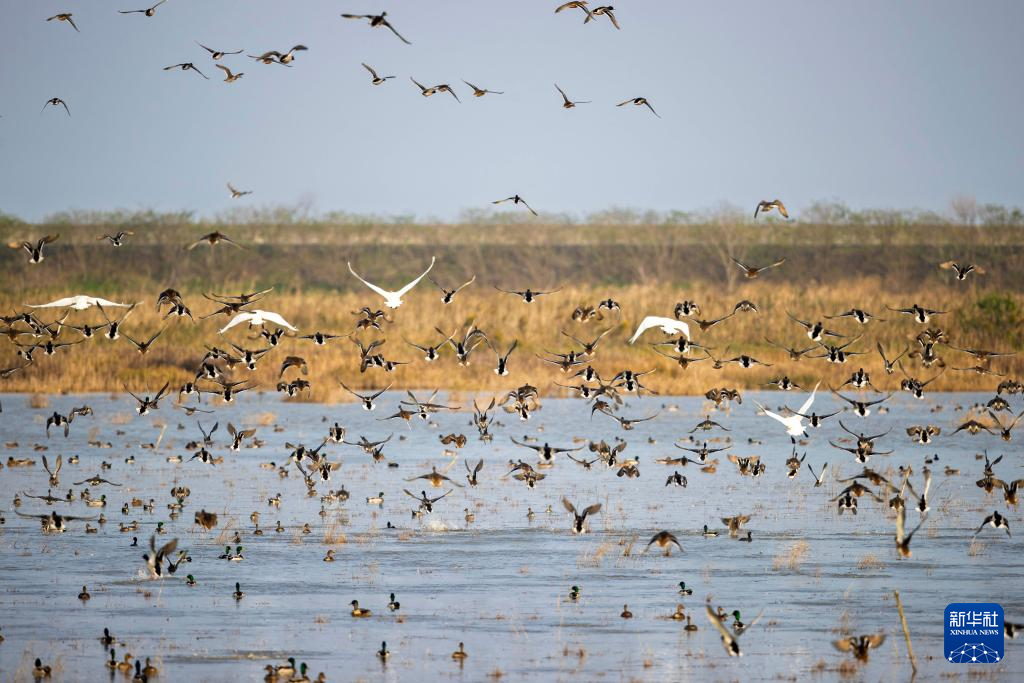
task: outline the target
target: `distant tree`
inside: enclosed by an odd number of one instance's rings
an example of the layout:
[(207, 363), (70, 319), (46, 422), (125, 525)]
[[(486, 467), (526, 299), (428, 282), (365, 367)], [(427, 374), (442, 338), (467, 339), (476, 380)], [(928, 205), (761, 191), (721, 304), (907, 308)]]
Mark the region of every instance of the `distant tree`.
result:
[(1019, 207), (1006, 207), (1002, 205), (992, 203), (988, 203), (980, 207), (979, 212), (979, 220), (981, 224), (986, 227), (995, 227), (1018, 226), (1024, 225), (1024, 211)]
[(950, 211), (957, 222), (962, 225), (975, 226), (978, 221), (978, 204), (975, 197), (967, 195), (958, 195), (951, 200), (950, 205)]

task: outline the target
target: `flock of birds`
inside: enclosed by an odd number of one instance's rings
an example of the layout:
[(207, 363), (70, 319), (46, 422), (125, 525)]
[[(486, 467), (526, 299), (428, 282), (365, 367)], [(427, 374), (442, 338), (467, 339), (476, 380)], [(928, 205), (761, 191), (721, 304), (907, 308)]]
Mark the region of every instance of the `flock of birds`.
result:
[[(362, 372), (388, 376), (411, 362), (394, 358), (385, 349), (384, 334), (411, 290), (429, 277), (446, 307), (477, 280), (475, 275), (452, 289), (430, 278), (433, 260), (418, 277), (394, 290), (369, 282), (348, 263), (350, 274), (379, 299), (355, 312), (354, 329), (334, 332), (300, 327), (277, 312), (254, 307), (268, 300), (272, 290), (203, 295), (213, 309), (200, 313), (173, 287), (158, 293), (154, 304), (166, 322), (220, 320), (217, 342), (197, 351), (193, 377), (173, 388), (169, 379), (158, 388), (122, 387), (135, 401), (139, 416), (162, 410), (168, 398), (189, 417), (210, 413), (256, 387), (244, 374), (280, 355), (277, 390), (290, 398), (310, 389), (310, 366), (300, 349), (351, 342)], [(858, 305), (818, 319), (787, 313), (805, 342), (794, 346), (769, 340), (791, 360), (812, 359), (838, 366), (877, 352), (883, 379), (896, 376), (899, 390), (919, 399), (946, 368), (945, 349), (971, 360), (948, 369), (993, 377), (994, 397), (964, 418), (948, 436), (935, 424), (906, 425), (906, 434), (916, 443), (988, 433), (1009, 442), (1024, 410), (1014, 416), (1007, 397), (1022, 393), (1022, 384), (999, 373), (992, 364), (1016, 352), (960, 347), (939, 325), (947, 311), (913, 304), (888, 309), (921, 327), (895, 355), (878, 343), (870, 350), (859, 331), (888, 322)], [(867, 465), (872, 458), (894, 452), (877, 448), (889, 432), (874, 434), (843, 421), (885, 411), (893, 392), (878, 390), (879, 375), (860, 367), (830, 392), (843, 406), (834, 412), (817, 413), (813, 405), (822, 382), (804, 388), (786, 376), (765, 376), (764, 386), (808, 393), (798, 409), (776, 409), (754, 402), (759, 414), (780, 425), (792, 442), (792, 455), (784, 462), (788, 477), (796, 478), (804, 466), (810, 434), (834, 420), (848, 436), (828, 443), (862, 467), (833, 499), (838, 515), (858, 513), (858, 502), (867, 497), (895, 513), (894, 547), (899, 557), (911, 557), (911, 541), (930, 516), (932, 472), (927, 463), (917, 481), (913, 467), (900, 465), (898, 477), (887, 477)], [(126, 343), (125, 353), (148, 354), (166, 329), (126, 332), (125, 323), (137, 305), (79, 293), (3, 315), (1, 331), (20, 360), (0, 371), (3, 380), (57, 354), (85, 355), (98, 338)], [(558, 371), (554, 384), (570, 390), (594, 417), (610, 418), (628, 433), (663, 414), (626, 415), (627, 399), (652, 394), (643, 378), (652, 371), (618, 367), (613, 373), (595, 366), (599, 345), (614, 327), (590, 337), (562, 332), (572, 346), (540, 357)], [(693, 325), (703, 333), (740, 315), (759, 314), (756, 302), (741, 300), (728, 315), (704, 320), (701, 304), (687, 300), (674, 305), (671, 316), (643, 315), (627, 344), (636, 344), (653, 330), (663, 335), (649, 345), (652, 352), (673, 359), (684, 372), (691, 363), (706, 362), (718, 370), (731, 364), (758, 372), (774, 363), (743, 354), (717, 356), (690, 333)], [(600, 465), (627, 479), (640, 476), (640, 460), (626, 455), (627, 440), (591, 441), (577, 447), (510, 439), (525, 452), (502, 474), (533, 490), (563, 458), (588, 470)], [(271, 467), (300, 475), (303, 491), (327, 504), (349, 500), (346, 489), (323, 491), (341, 464), (328, 450), (345, 445), (360, 449), (376, 463), (388, 461), (384, 451), (391, 438), (350, 440), (345, 426), (335, 422), (316, 446), (289, 443), (286, 464)], [(74, 483), (87, 488), (61, 496), (27, 493), (15, 495), (17, 516), (36, 520), (44, 533), (62, 533), (85, 521), (85, 533), (99, 532), (90, 522), (105, 523), (106, 494), (96, 497), (90, 489), (122, 486), (97, 475)], [(736, 444), (722, 435), (730, 430), (710, 414), (743, 403), (739, 389), (712, 386), (706, 393), (710, 412), (674, 445), (688, 455), (658, 459), (656, 463), (679, 468), (691, 463), (711, 474), (718, 465), (713, 453), (730, 451)], [(490, 349), (497, 376), (511, 376), (518, 340), (500, 347), (483, 328), (444, 331), (439, 323), (433, 340), (406, 344), (423, 354), (421, 363), (452, 360), (466, 368), (478, 349)], [(526, 422), (541, 406), (542, 390), (526, 382), (482, 405), (473, 400), (472, 423), (480, 440), (491, 444), (498, 410)], [(412, 518), (423, 519), (461, 484), (450, 473), (450, 466), (404, 480), (424, 485), (419, 493), (398, 485), (413, 502)], [(150, 579), (167, 579), (194, 558), (173, 539), (158, 546), (155, 533), (140, 558)], [(382, 422), (399, 421), (409, 427), (440, 412), (463, 409), (437, 400), (438, 391), (422, 399), (409, 390)], [(738, 637), (761, 619), (744, 625), (739, 610), (729, 613), (707, 601), (703, 611), (730, 656), (742, 655)], [(1022, 479), (1001, 480), (994, 470), (1004, 456), (989, 460), (987, 453), (978, 487), (1015, 508)], [(581, 328), (624, 311), (611, 296), (593, 305), (579, 305), (567, 316)], [(615, 30), (621, 28), (612, 6), (591, 7), (583, 0), (561, 4), (554, 12), (578, 12), (584, 23), (607, 21)], [(570, 534), (586, 534), (602, 503), (579, 506), (563, 496)], [(835, 640), (833, 645), (863, 661), (885, 640), (884, 632)], [(45, 435), (53, 428), (65, 436), (94, 411), (87, 405), (47, 417)], [(107, 666), (141, 681), (160, 675), (154, 663), (118, 659), (111, 648)], [(215, 453), (217, 424), (193, 443), (190, 461), (215, 465), (225, 457)], [(267, 664), (268, 681), (309, 681), (306, 664)], [(375, 389), (358, 391), (340, 383), (366, 410), (374, 410), (396, 382), (385, 379)], [(28, 264), (40, 264), (59, 234), (9, 244), (28, 253)], [(292, 67), (301, 46), (247, 55), (259, 63)], [(157, 525), (161, 535), (179, 519), (191, 493), (186, 485), (171, 490), (170, 519)], [(726, 455), (742, 476), (761, 477), (768, 465), (757, 456)], [(229, 423), (229, 451), (261, 446), (256, 429), (239, 429)], [(748, 512), (721, 519), (729, 536), (752, 543)], [(218, 230), (184, 246), (187, 251), (200, 246), (247, 248)], [(410, 45), (383, 11), (378, 15), (340, 15), (392, 33)], [(663, 528), (648, 539), (647, 549), (683, 550), (675, 531)], [(522, 287), (499, 290), (529, 305), (560, 292)], [(1011, 536), (1009, 519), (996, 509), (982, 520), (974, 535), (990, 527)], [(760, 266), (733, 260), (748, 280), (785, 265), (782, 258)], [(65, 460), (59, 454), (53, 464), (43, 455), (47, 487), (58, 487)], [(959, 282), (985, 271), (973, 263), (943, 262)], [(480, 486), (485, 462), (464, 462), (466, 486)], [(61, 514), (56, 503), (80, 503), (99, 510), (99, 516)], [(219, 525), (218, 514), (203, 509), (194, 514), (194, 524), (209, 531)], [(775, 211), (788, 219), (786, 206), (776, 199), (758, 202), (753, 216)], [(425, 97), (444, 92), (460, 100), (449, 83), (426, 86), (410, 78)], [(221, 560), (243, 561), (241, 534), (235, 532), (235, 549), (226, 547)], [(443, 447), (464, 448), (468, 436), (454, 433), (439, 437)], [(125, 245), (134, 232), (96, 236), (116, 248)], [(23, 499), (44, 501), (51, 511), (28, 513), (21, 510)], [(214, 62), (244, 51), (216, 49), (200, 44)], [(364, 64), (374, 86), (395, 78)], [(692, 630), (699, 628), (681, 606), (671, 615)], [(190, 61), (164, 67), (208, 77)], [(166, 0), (151, 7), (121, 12), (153, 18)], [(817, 473), (807, 464), (816, 489), (826, 481), (828, 462)], [(350, 616), (365, 619), (372, 612), (352, 599)], [(493, 203), (511, 202), (537, 214), (521, 196), (514, 194)], [(80, 30), (70, 12), (47, 18)], [(664, 485), (687, 486), (687, 478), (675, 470)], [(252, 512), (250, 535), (262, 535), (259, 512)], [(661, 118), (644, 96), (620, 102), (645, 107)], [(34, 458), (10, 458), (8, 467), (35, 466)], [(385, 491), (367, 494), (366, 505), (383, 505)], [(229, 84), (244, 76), (217, 62)], [(466, 82), (475, 97), (501, 93)], [(51, 669), (37, 658), (33, 675), (48, 678)], [(556, 85), (566, 109), (580, 105)], [(461, 642), (451, 657), (461, 662), (469, 656)], [(71, 110), (62, 98), (54, 96), (46, 105)], [(117, 642), (106, 630), (100, 639), (106, 649)], [(250, 194), (227, 184), (233, 199)], [(702, 534), (712, 538), (722, 532), (704, 525)], [(681, 581), (679, 595), (688, 597), (693, 590)], [(1006, 635), (1013, 637), (1020, 626), (1006, 623)], [(243, 601), (245, 594), (237, 583), (232, 598)], [(384, 642), (377, 656), (386, 660), (391, 653)], [(581, 589), (573, 585), (568, 598), (577, 601)], [(919, 369), (934, 371), (932, 378), (917, 377)], [(392, 593), (388, 610), (401, 609)], [(280, 507), (280, 493), (267, 503)], [(334, 550), (328, 550), (324, 562), (334, 561)], [(79, 599), (91, 598), (84, 585)], [(627, 604), (620, 617), (632, 618)], [(427, 488), (447, 490), (428, 495)]]

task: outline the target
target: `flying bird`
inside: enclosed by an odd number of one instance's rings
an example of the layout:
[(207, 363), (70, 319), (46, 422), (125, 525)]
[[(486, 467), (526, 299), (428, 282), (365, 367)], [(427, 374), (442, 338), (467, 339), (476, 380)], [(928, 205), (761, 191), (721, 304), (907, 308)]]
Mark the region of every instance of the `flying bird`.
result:
[(561, 5), (554, 10), (555, 13), (559, 13), (567, 9), (579, 9), (583, 11), (589, 19), (591, 15), (591, 11), (587, 8), (588, 0), (572, 0)]
[(538, 213), (533, 209), (527, 203), (522, 197), (517, 194), (503, 199), (493, 201), (492, 204), (501, 204), (506, 202), (511, 201), (515, 204), (521, 204), (527, 208), (534, 216), (538, 216)]
[(85, 310), (93, 306), (110, 307), (119, 307), (132, 308), (135, 304), (116, 303), (102, 298), (83, 295), (74, 295), (76, 296), (67, 297), (45, 304), (40, 305), (24, 304), (32, 308), (60, 308), (69, 307), (75, 310)]
[(652, 328), (659, 327), (666, 335), (681, 334), (690, 340), (690, 334), (689, 327), (687, 323), (670, 318), (654, 316), (647, 316), (642, 321), (634, 334), (627, 342), (632, 345), (645, 331)]
[(160, 5), (164, 4), (168, 0), (161, 0), (153, 6), (145, 9), (129, 10), (123, 11), (119, 11), (119, 13), (124, 14), (139, 13), (143, 14), (147, 17), (154, 17), (156, 10)]
[(804, 417), (808, 412), (815, 398), (817, 389), (820, 384), (820, 380), (806, 401), (801, 405), (800, 409), (788, 417), (784, 417), (767, 409), (766, 407), (754, 400), (754, 402), (764, 414), (779, 422), (785, 426), (787, 433), (795, 443), (796, 436), (808, 437), (803, 423)]
[(556, 84), (554, 85), (563, 98), (563, 108), (568, 109), (574, 108), (576, 105), (586, 103), (591, 103), (591, 101), (573, 101), (569, 99), (564, 91)]
[(756, 219), (759, 213), (769, 213), (774, 210), (777, 210), (783, 217), (788, 219), (789, 215), (787, 210), (783, 203), (778, 198), (770, 201), (766, 200), (761, 200), (755, 209), (754, 218)]
[(353, 270), (350, 262), (347, 264), (350, 271), (358, 280), (385, 299), (385, 305), (391, 308), (398, 308), (403, 302), (401, 298), (418, 284), (420, 280), (428, 274), (434, 265), (436, 258), (432, 257), (430, 266), (417, 278), (397, 291), (387, 291), (367, 281), (360, 276)]
[(746, 265), (733, 257), (729, 257), (733, 262), (744, 271), (745, 278), (751, 279), (756, 278), (761, 273), (766, 270), (780, 266), (787, 260), (782, 258), (768, 265), (758, 267)]
[(242, 54), (243, 50), (231, 51), (227, 51), (215, 50), (206, 46), (202, 44), (197, 42), (195, 43), (210, 53), (212, 59), (216, 61), (222, 58), (226, 55)]
[(215, 231), (201, 237), (191, 244), (186, 246), (185, 249), (190, 251), (204, 242), (208, 244), (212, 247), (221, 242), (225, 242), (231, 244), (236, 247), (242, 249), (246, 248), (219, 231)]
[(217, 63), (216, 67), (222, 70), (225, 74), (224, 82), (229, 83), (235, 82), (243, 77), (244, 73), (240, 72), (238, 73), (234, 73), (227, 67)]
[(607, 16), (611, 23), (617, 30), (621, 29), (613, 12), (614, 8), (613, 6), (599, 6), (590, 11), (583, 24), (585, 24), (599, 16)]
[(399, 39), (406, 44), (411, 45), (412, 43), (403, 37), (386, 18), (387, 12), (385, 11), (378, 15), (367, 15), (341, 14), (341, 17), (348, 19), (364, 19), (368, 20), (371, 27), (385, 27), (392, 31)]
[[(226, 185), (229, 190), (231, 194), (232, 199), (237, 199), (253, 193), (249, 190), (239, 190), (234, 187), (229, 181)], [(220, 236), (225, 240), (224, 236)]]
[(208, 81), (210, 79), (190, 62), (185, 63), (180, 63), (168, 66), (163, 68), (164, 71), (179, 69), (183, 71), (187, 71), (191, 70), (194, 71)]
[(70, 13), (60, 13), (50, 17), (46, 19), (47, 22), (54, 20), (61, 22), (68, 22), (78, 33), (79, 31), (71, 16), (74, 16)]
[(479, 87), (463, 79), (463, 82), (471, 88), (473, 89), (473, 97), (482, 97), (487, 94), (504, 94), (504, 91), (494, 91), (482, 88)]
[(617, 107), (621, 107), (631, 103), (637, 106), (647, 106), (653, 114), (659, 118), (661, 118), (653, 108), (649, 102), (645, 97), (638, 97), (629, 99), (616, 105)]
[(374, 68), (363, 62), (362, 65), (371, 75), (371, 83), (374, 85), (380, 85), (386, 82), (386, 80), (395, 78), (395, 76), (384, 76), (382, 77), (378, 75)]
[(294, 327), (280, 315), (274, 312), (255, 309), (251, 311), (244, 311), (239, 313), (223, 328), (218, 332), (221, 334), (233, 327), (244, 322), (248, 322), (250, 327), (262, 326), (268, 323), (281, 326), (293, 331), (298, 331), (298, 328)]
[(24, 241), (20, 242), (14, 241), (8, 243), (8, 247), (14, 249), (24, 249), (30, 256), (29, 263), (34, 265), (39, 263), (45, 258), (43, 252), (44, 246), (57, 240), (61, 235), (47, 235), (37, 240), (34, 244), (28, 241)]
[(61, 98), (57, 97), (53, 97), (46, 101), (40, 113), (45, 110), (47, 106), (56, 106), (60, 105), (64, 107), (68, 116), (70, 117), (70, 111), (66, 102)]

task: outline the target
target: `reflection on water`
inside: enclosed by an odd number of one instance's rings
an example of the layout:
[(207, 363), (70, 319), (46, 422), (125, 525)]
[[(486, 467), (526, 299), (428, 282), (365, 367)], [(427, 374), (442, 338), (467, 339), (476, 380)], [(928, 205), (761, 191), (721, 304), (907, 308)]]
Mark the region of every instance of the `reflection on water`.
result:
[[(125, 399), (100, 396), (54, 397), (48, 410), (31, 410), (25, 397), (5, 396), (0, 426), (7, 455), (41, 460), (31, 445), (45, 443), (48, 457), (80, 455), (79, 465), (64, 464), (54, 496), (96, 472), (124, 487), (90, 487), (110, 501), (101, 511), (79, 501), (54, 507), (71, 515), (105, 514), (109, 522), (89, 536), (78, 521), (64, 534), (42, 535), (37, 522), (14, 515), (15, 492), (46, 493), (47, 477), (41, 466), (0, 470), (0, 549), (0, 678), (28, 677), (35, 655), (56, 666), (56, 676), (78, 681), (106, 679), (105, 651), (98, 640), (105, 626), (124, 644), (115, 649), (159, 662), (164, 680), (252, 680), (290, 655), (333, 680), (481, 680), (492, 674), (539, 680), (831, 679), (858, 672), (866, 680), (909, 678), (910, 672), (892, 593), (900, 590), (922, 675), (963, 672), (942, 659), (943, 609), (948, 602), (999, 601), (1011, 621), (1024, 621), (1023, 563), (1016, 538), (987, 527), (972, 546), (973, 531), (994, 508), (1007, 513), (1014, 530), (1020, 515), (974, 485), (983, 467), (975, 453), (1008, 454), (995, 473), (1006, 481), (1021, 477), (1018, 447), (987, 434), (947, 436), (962, 415), (953, 408), (990, 397), (963, 394), (929, 395), (924, 402), (895, 397), (889, 413), (842, 417), (847, 426), (877, 434), (892, 428), (877, 449), (896, 451), (867, 463), (881, 472), (912, 464), (917, 485), (926, 455), (936, 454), (929, 519), (912, 543), (913, 558), (898, 560), (893, 543), (894, 517), (886, 507), (863, 497), (858, 516), (838, 516), (832, 499), (861, 465), (826, 442), (846, 437), (835, 418), (810, 436), (806, 464), (831, 463), (825, 485), (816, 489), (806, 468), (789, 480), (784, 463), (791, 446), (779, 424), (755, 415), (750, 395), (729, 414), (712, 415), (732, 431), (698, 432), (721, 441), (731, 436), (736, 455), (759, 455), (768, 468), (760, 478), (742, 477), (721, 452), (717, 473), (654, 464), (659, 457), (684, 455), (671, 444), (703, 418), (707, 408), (699, 398), (634, 398), (623, 414), (640, 417), (661, 408), (660, 417), (627, 432), (577, 401), (548, 400), (528, 423), (501, 413), (492, 445), (478, 441), (466, 412), (435, 415), (430, 423), (380, 422), (400, 399), (394, 393), (373, 414), (353, 405), (280, 404), (274, 396), (255, 396), (217, 409), (217, 414), (188, 417), (168, 406), (139, 418)], [(259, 463), (287, 461), (286, 441), (317, 446), (335, 420), (348, 427), (348, 438), (396, 435), (383, 453), (397, 468), (374, 462), (357, 447), (330, 443), (323, 450), (343, 464), (319, 490), (346, 488), (349, 501), (324, 504), (309, 496), (296, 469), (285, 479)], [(624, 456), (639, 457), (641, 477), (631, 480), (598, 463), (589, 472), (561, 455), (534, 490), (505, 475), (509, 459), (537, 460), (533, 452), (510, 443), (510, 435), (576, 447), (575, 438), (628, 440)], [(416, 505), (401, 489), (437, 496), (449, 489), (406, 479), (451, 464), (437, 436), (454, 431), (470, 437), (447, 474), (465, 484), (465, 461), (485, 460), (478, 488), (458, 487), (421, 521), (410, 516)], [(195, 559), (173, 576), (154, 581), (143, 579), (143, 547), (159, 521)], [(707, 596), (727, 610), (740, 609), (745, 621), (763, 618), (741, 638), (744, 658), (728, 659), (701, 609)], [(834, 637), (880, 631), (890, 636), (865, 667), (851, 671), (852, 658), (831, 648)], [(97, 413), (74, 421), (69, 439), (45, 437), (45, 416), (85, 402)], [(721, 516), (751, 514), (752, 544), (700, 535), (703, 524), (721, 530)], [(218, 466), (187, 460), (186, 442), (201, 438), (197, 417), (206, 429), (219, 421), (212, 453), (225, 459)], [(601, 501), (588, 535), (575, 536), (560, 499), (564, 494), (580, 508)], [(263, 448), (228, 451), (227, 421), (240, 428), (255, 427)], [(1018, 645), (1008, 640), (1006, 659), (986, 669), (1019, 681), (1024, 668)], [(642, 552), (650, 535), (664, 528), (676, 533), (685, 552)], [(905, 436), (906, 426), (931, 422), (944, 428), (935, 443), (922, 447)], [(181, 518), (168, 520), (169, 490), (180, 483), (192, 489)], [(195, 510), (217, 511), (220, 525), (210, 532), (191, 525)], [(237, 529), (242, 536), (243, 562), (218, 560)], [(669, 616), (681, 602), (700, 630), (688, 632)], [(757, 397), (771, 406), (802, 403), (800, 392)], [(44, 502), (27, 498), (18, 510), (32, 514), (49, 510)], [(155, 512), (121, 506), (133, 498), (156, 501)], [(374, 612), (368, 620), (349, 616), (352, 599)], [(689, 480), (687, 488), (663, 485), (676, 468)], [(469, 654), (462, 667), (450, 657), (460, 640)], [(383, 640), (392, 654), (384, 668), (375, 655)], [(260, 510), (263, 535), (254, 536), (250, 512)], [(137, 519), (139, 532), (120, 533), (118, 524)], [(831, 411), (832, 399), (820, 396), (815, 410)], [(677, 595), (679, 580), (694, 588), (689, 598)], [(93, 597), (84, 605), (76, 598), (84, 583)], [(402, 606), (396, 613), (386, 609), (392, 591)], [(232, 597), (236, 580), (247, 595), (238, 603)], [(266, 502), (279, 492), (283, 498), (279, 511)], [(364, 502), (383, 490), (382, 507)], [(582, 591), (577, 602), (567, 599), (573, 584)], [(158, 450), (139, 447), (157, 441), (167, 422)], [(111, 442), (112, 448), (90, 447), (89, 441)], [(330, 546), (337, 561), (321, 561)], [(625, 603), (635, 618), (619, 618)]]

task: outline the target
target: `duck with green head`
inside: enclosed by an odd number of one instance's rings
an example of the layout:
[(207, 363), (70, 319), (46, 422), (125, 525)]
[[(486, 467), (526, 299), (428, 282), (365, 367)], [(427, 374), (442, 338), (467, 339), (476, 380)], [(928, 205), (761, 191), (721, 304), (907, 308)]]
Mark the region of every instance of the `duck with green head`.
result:
[(578, 586), (574, 585), (570, 588), (569, 595), (570, 600), (577, 601), (580, 596), (580, 590)]
[(739, 610), (734, 610), (731, 614), (734, 619), (732, 626), (737, 633), (743, 630), (746, 626), (741, 619), (741, 614)]
[(680, 581), (678, 585), (679, 585), (679, 594), (688, 596), (692, 594), (692, 589), (687, 587), (684, 581)]

